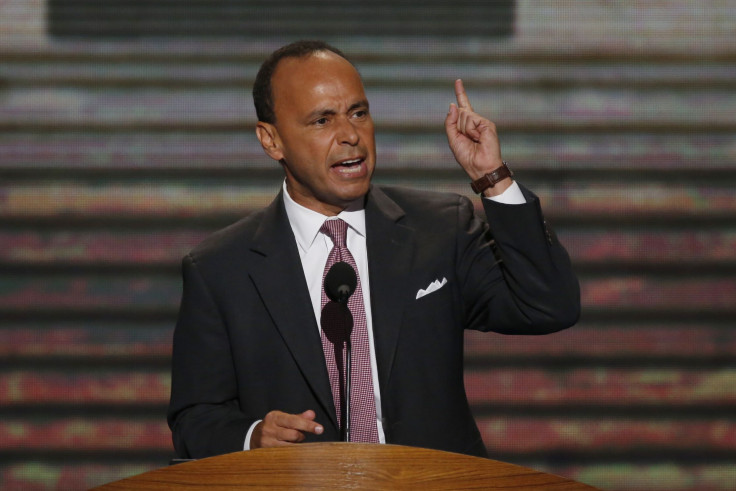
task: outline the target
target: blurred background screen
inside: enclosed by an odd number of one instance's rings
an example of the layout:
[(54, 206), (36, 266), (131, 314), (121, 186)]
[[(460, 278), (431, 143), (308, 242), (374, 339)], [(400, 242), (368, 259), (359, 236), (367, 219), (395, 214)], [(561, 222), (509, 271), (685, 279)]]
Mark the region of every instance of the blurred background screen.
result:
[(0, 3), (0, 488), (25, 490), (83, 489), (166, 465), (174, 453), (165, 417), (169, 394), (171, 338), (181, 292), (180, 259), (210, 233), (270, 203), (282, 183), (282, 170), (264, 155), (254, 135), (255, 115), (249, 91), (259, 65), (273, 49), (300, 38), (322, 38), (344, 51), (361, 70), (376, 126), (378, 159), (375, 181), (472, 195), (467, 179), (448, 150), (443, 125), (456, 77), (464, 80), (475, 109), (497, 123), (504, 156), (520, 181), (539, 195), (548, 221), (570, 252), (582, 286), (583, 316), (576, 328), (546, 337), (520, 337), (473, 333), (466, 334), (466, 388), (490, 457), (566, 476), (608, 490), (736, 490), (736, 47), (736, 5), (729, 0), (616, 2), (599, 0), (410, 1), (110, 0), (5, 0)]

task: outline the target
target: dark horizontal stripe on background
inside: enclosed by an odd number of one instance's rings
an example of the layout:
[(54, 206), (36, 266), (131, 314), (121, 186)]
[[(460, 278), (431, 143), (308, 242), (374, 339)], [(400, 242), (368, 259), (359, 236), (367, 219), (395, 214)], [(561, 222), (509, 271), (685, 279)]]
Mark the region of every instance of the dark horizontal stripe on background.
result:
[(278, 34), (294, 38), (336, 36), (462, 36), (470, 30), (477, 36), (507, 36), (513, 32), (515, 2), (511, 0), (497, 0), (481, 2), (469, 0), (431, 0), (418, 3), (408, 0), (398, 0), (364, 3), (356, 3), (325, 0), (318, 3), (303, 3), (291, 1), (252, 2), (235, 0), (160, 0), (152, 3), (121, 0), (100, 2), (84, 0), (50, 0), (48, 7), (48, 28), (51, 36), (62, 37), (109, 39), (148, 37), (184, 37), (188, 39), (200, 37), (241, 37), (254, 38)]
[[(178, 267), (183, 256), (214, 230), (139, 231), (135, 230), (98, 230), (73, 232), (66, 229), (42, 231), (27, 229), (16, 231), (0, 231), (0, 268), (14, 264), (26, 267), (77, 266), (92, 265), (103, 270), (107, 266), (161, 266)], [(575, 230), (557, 229), (557, 234), (577, 265), (597, 265), (604, 266), (633, 264), (648, 267), (658, 265), (671, 268), (681, 265), (683, 255), (691, 257), (690, 264), (696, 267), (711, 264), (726, 267), (736, 265), (736, 227), (731, 230), (647, 230)]]
[[(7, 275), (0, 278), (0, 309), (17, 312), (39, 310), (60, 310), (121, 308), (126, 307), (131, 309), (174, 308), (178, 305), (181, 293), (181, 282), (178, 275), (111, 275), (82, 275), (37, 276)], [(602, 309), (634, 308), (646, 312), (692, 311), (699, 308), (732, 313), (734, 306), (733, 300), (736, 296), (736, 278), (731, 277), (717, 278), (706, 277), (681, 279), (631, 275), (593, 278), (582, 278), (582, 296), (583, 308)]]
[(736, 354), (736, 332), (728, 322), (720, 326), (703, 322), (695, 323), (653, 322), (649, 324), (624, 322), (618, 323), (588, 323), (584, 322), (571, 329), (546, 336), (504, 336), (475, 332), (466, 332), (465, 350), (466, 360), (474, 365), (510, 363), (514, 364), (537, 363), (567, 364), (572, 359), (575, 364), (602, 364), (603, 362), (627, 364), (631, 366), (652, 366), (666, 362), (684, 365), (691, 364), (695, 366), (715, 360), (721, 363)]
[[(512, 60), (502, 59), (486, 54), (482, 64), (467, 72), (467, 60), (446, 59), (433, 53), (425, 53), (433, 62), (429, 65), (422, 59), (391, 61), (388, 57), (361, 67), (361, 77), (369, 91), (374, 87), (446, 88), (461, 72), (465, 87), (471, 89), (512, 87), (561, 89), (573, 86), (603, 88), (678, 89), (729, 88), (736, 76), (736, 70), (732, 63), (721, 61), (699, 61), (686, 64), (673, 62), (654, 64), (643, 63), (632, 56), (627, 62), (601, 60), (594, 65), (550, 54), (549, 58), (541, 61), (527, 60), (517, 56)], [(136, 61), (114, 59), (112, 53), (85, 56), (83, 52), (78, 52), (75, 60), (49, 60), (37, 53), (26, 53), (25, 57), (16, 60), (11, 52), (0, 63), (0, 75), (6, 87), (45, 87), (57, 85), (74, 88), (122, 87), (132, 89), (143, 87), (173, 89), (207, 87), (214, 89), (233, 88), (248, 92), (254, 81), (261, 60), (248, 60), (246, 52), (240, 59), (228, 60), (221, 54), (197, 61), (177, 61), (172, 53), (167, 59), (150, 59), (150, 53), (140, 54)], [(362, 55), (350, 56), (360, 64)]]

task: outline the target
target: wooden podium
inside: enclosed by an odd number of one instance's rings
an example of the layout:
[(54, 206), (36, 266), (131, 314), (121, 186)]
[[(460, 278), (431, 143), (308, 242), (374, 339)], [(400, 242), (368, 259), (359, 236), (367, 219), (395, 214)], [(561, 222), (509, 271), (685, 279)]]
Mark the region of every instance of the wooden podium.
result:
[(152, 471), (94, 488), (99, 491), (128, 490), (209, 489), (239, 489), (243, 488), (280, 489), (438, 489), (479, 489), (548, 490), (563, 491), (592, 490), (596, 488), (558, 476), (503, 462), (441, 451), (392, 445), (344, 443), (317, 443), (239, 452), (183, 463)]

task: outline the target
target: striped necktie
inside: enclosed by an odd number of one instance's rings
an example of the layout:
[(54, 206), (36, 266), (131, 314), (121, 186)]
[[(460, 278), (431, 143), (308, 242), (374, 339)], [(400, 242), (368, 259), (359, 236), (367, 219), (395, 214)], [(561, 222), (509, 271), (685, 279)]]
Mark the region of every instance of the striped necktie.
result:
[(320, 231), (332, 239), (334, 245), (328, 256), (323, 275), (321, 329), (321, 338), (329, 375), (338, 421), (341, 426), (344, 418), (346, 344), (345, 340), (350, 329), (350, 315), (346, 315), (342, 307), (329, 299), (324, 288), (324, 280), (331, 267), (336, 263), (342, 261), (350, 265), (358, 277), (356, 290), (348, 299), (347, 306), (352, 316), (351, 348), (350, 441), (372, 443), (378, 443), (377, 421), (371, 367), (369, 339), (361, 284), (355, 260), (346, 245), (347, 223), (339, 218), (325, 221)]

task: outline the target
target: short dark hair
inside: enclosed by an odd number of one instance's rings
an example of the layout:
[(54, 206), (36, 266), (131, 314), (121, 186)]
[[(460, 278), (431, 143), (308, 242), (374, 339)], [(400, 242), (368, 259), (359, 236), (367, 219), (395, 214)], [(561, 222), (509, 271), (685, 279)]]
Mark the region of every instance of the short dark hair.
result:
[(344, 54), (336, 48), (322, 41), (316, 40), (302, 40), (284, 46), (273, 52), (262, 64), (256, 76), (253, 88), (253, 99), (258, 120), (267, 123), (275, 124), (275, 116), (273, 102), (271, 81), (277, 66), (282, 59), (291, 57), (296, 58), (302, 58), (323, 51), (328, 51), (336, 54), (350, 62)]

